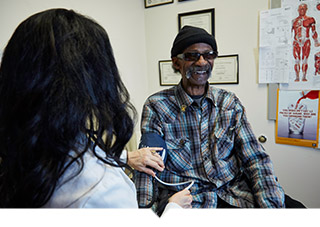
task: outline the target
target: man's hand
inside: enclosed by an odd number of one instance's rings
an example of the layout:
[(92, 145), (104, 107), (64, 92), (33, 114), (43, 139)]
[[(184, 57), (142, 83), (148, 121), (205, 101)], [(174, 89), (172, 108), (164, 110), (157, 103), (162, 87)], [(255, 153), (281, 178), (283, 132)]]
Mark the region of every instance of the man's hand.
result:
[(156, 173), (150, 168), (153, 168), (159, 171), (163, 171), (164, 167), (164, 165), (163, 161), (161, 157), (156, 151), (161, 150), (164, 148), (154, 147), (149, 147), (147, 148), (142, 148), (138, 150), (134, 151), (129, 151), (128, 154), (128, 164), (133, 168), (141, 172), (144, 172), (154, 177)]

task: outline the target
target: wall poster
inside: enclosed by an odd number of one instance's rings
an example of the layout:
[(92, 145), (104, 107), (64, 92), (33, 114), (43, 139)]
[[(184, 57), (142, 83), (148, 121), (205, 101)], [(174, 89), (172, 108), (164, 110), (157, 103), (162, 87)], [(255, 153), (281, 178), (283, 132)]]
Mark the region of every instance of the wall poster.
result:
[(280, 83), (280, 90), (310, 90), (319, 89), (320, 85), (320, 1), (282, 0), (281, 8), (264, 11), (260, 11), (260, 35), (259, 68), (259, 83)]
[(289, 8), (292, 10), (290, 25), (291, 37), (291, 50), (289, 83), (280, 85), (280, 89), (287, 89), (298, 90), (303, 89), (305, 90), (320, 89), (320, 41), (319, 37), (320, 31), (320, 6), (319, 1), (286, 0), (282, 2), (282, 7)]
[(320, 148), (319, 143), (319, 107), (320, 109), (319, 100), (319, 90), (307, 90), (303, 91), (299, 90), (282, 90), (278, 89), (277, 117), (276, 124), (276, 143), (293, 145), (311, 147), (316, 148)]

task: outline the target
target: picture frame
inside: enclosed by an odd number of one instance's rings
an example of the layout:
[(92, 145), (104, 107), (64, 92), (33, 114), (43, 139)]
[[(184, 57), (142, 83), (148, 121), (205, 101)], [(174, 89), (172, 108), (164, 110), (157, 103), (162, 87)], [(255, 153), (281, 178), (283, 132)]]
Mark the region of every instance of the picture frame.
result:
[(179, 73), (174, 72), (174, 70), (172, 67), (172, 61), (170, 60), (161, 60), (158, 62), (159, 70), (159, 76), (160, 86), (171, 86), (176, 85), (180, 82), (181, 78), (181, 74)]
[(237, 54), (234, 54), (230, 55), (222, 55), (217, 57), (214, 61), (214, 67), (212, 71), (212, 75), (208, 80), (210, 84), (239, 84), (239, 55)]
[(208, 9), (196, 11), (181, 13), (178, 14), (178, 25), (179, 31), (183, 26), (188, 25), (205, 29), (208, 33), (209, 33), (213, 35), (215, 34), (215, 9), (213, 8), (209, 8), (211, 9)]
[(173, 0), (144, 0), (145, 4), (145, 8), (148, 8), (157, 6), (166, 4), (170, 4), (174, 2)]

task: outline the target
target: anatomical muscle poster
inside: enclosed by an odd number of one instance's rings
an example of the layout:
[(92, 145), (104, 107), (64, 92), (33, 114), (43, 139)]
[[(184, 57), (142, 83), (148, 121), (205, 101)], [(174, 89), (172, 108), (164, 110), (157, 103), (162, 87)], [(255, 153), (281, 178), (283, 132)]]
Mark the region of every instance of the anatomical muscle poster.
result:
[(291, 36), (290, 45), (291, 45), (290, 52), (291, 52), (288, 66), (289, 68), (289, 80), (287, 84), (281, 84), (280, 89), (297, 90), (303, 89), (306, 90), (319, 89), (320, 85), (320, 2), (315, 0), (311, 1), (290, 0), (282, 1), (282, 8), (290, 9), (291, 13), (289, 22)]
[(320, 1), (286, 0), (282, 2), (281, 8), (267, 10), (260, 12), (260, 29), (259, 52), (259, 83), (280, 83), (280, 89), (293, 90), (308, 90), (319, 89), (320, 85)]

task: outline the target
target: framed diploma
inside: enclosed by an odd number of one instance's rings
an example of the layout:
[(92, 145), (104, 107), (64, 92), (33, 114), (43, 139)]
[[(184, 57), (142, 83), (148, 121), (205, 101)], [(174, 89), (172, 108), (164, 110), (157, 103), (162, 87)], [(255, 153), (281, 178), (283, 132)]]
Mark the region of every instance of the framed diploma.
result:
[(173, 0), (144, 0), (145, 2), (145, 8), (147, 8), (161, 5), (173, 3)]
[(181, 78), (181, 75), (178, 71), (177, 73), (173, 70), (172, 65), (172, 61), (170, 60), (160, 60), (159, 63), (159, 67), (160, 85), (163, 86), (169, 86), (176, 85), (180, 82)]
[(235, 55), (231, 55), (219, 56), (214, 60), (214, 65), (212, 73), (212, 75), (208, 80), (210, 84), (238, 84), (239, 82), (239, 71), (238, 73), (239, 67), (238, 60), (238, 56), (236, 53)]
[(214, 8), (210, 8), (212, 9), (200, 10), (202, 11), (197, 11), (182, 13), (178, 14), (178, 21), (179, 31), (183, 26), (188, 25), (205, 29), (210, 34), (214, 35), (215, 31), (214, 30)]

